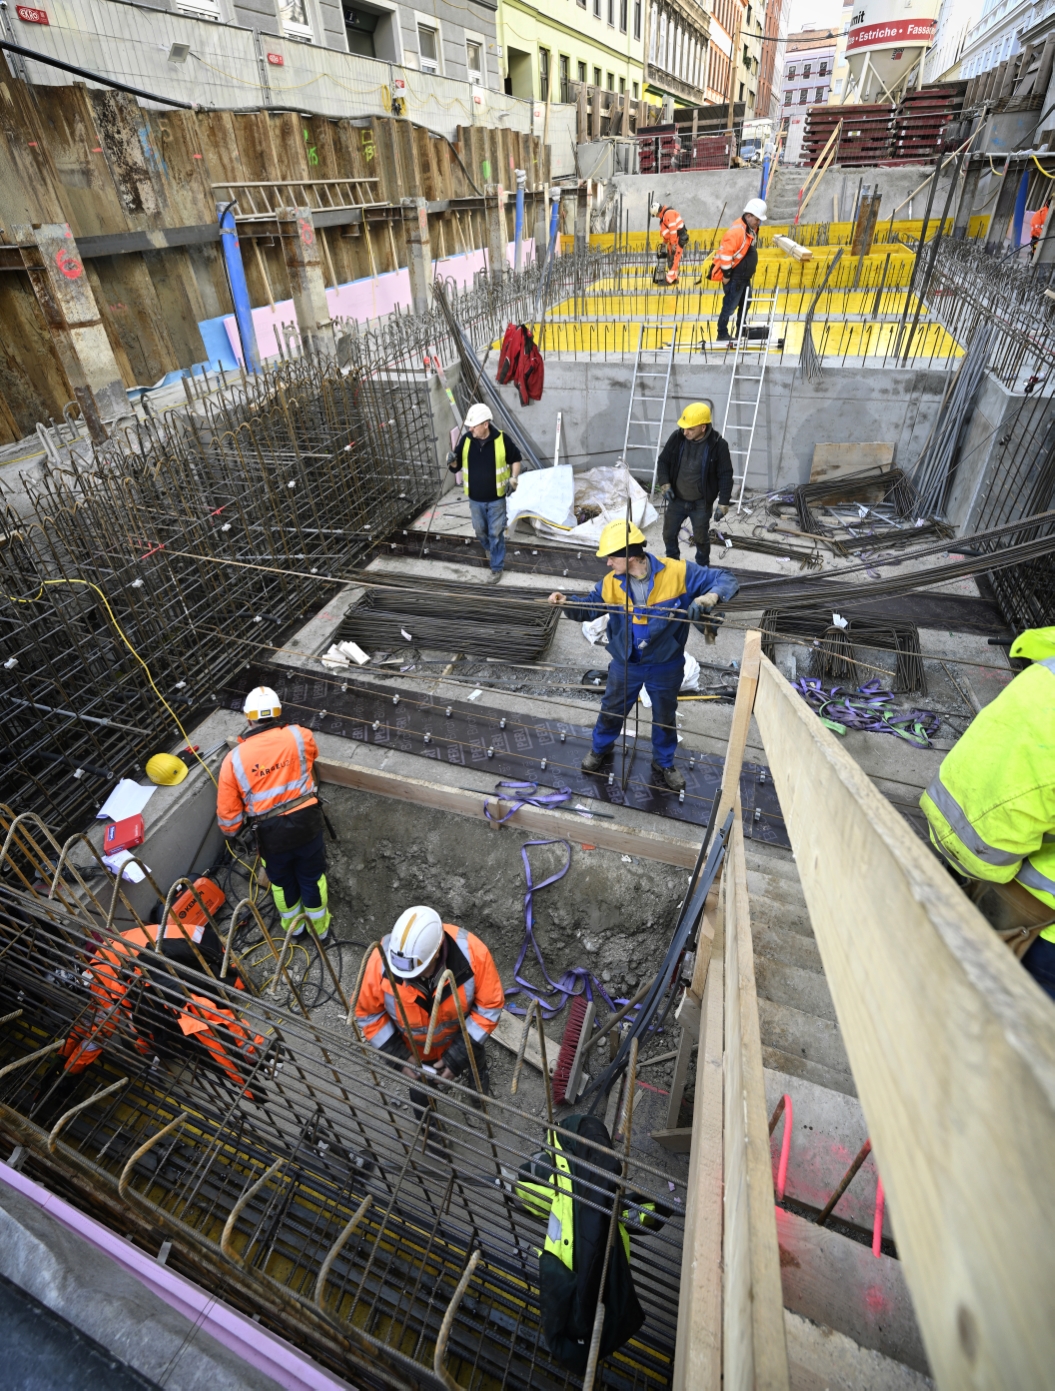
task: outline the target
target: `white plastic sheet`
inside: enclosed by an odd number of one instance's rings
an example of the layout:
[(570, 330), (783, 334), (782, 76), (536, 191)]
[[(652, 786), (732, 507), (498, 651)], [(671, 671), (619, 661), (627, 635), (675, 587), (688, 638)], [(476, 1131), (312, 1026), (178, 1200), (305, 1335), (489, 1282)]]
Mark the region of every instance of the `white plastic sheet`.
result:
[[(643, 529), (655, 521), (658, 515), (652, 506), (645, 491), (624, 466), (602, 466), (575, 474), (573, 504), (569, 508), (571, 527), (566, 529), (568, 517), (563, 518), (560, 526), (551, 525), (554, 515), (540, 510), (533, 513), (533, 525), (541, 536), (580, 547), (595, 549), (604, 526), (610, 521), (624, 518), (626, 514), (627, 494), (629, 489), (632, 522)], [(581, 524), (574, 524), (574, 512), (586, 506), (601, 508), (600, 514)], [(520, 489), (513, 499), (518, 498), (526, 479), (538, 477), (538, 472), (521, 475)], [(570, 474), (571, 468), (540, 470), (543, 475), (566, 471)]]
[(552, 528), (574, 527), (573, 497), (574, 493), (573, 470), (569, 464), (552, 468), (534, 469), (520, 473), (517, 491), (507, 495), (507, 528), (511, 533), (521, 516), (530, 519), (537, 527), (542, 519)]

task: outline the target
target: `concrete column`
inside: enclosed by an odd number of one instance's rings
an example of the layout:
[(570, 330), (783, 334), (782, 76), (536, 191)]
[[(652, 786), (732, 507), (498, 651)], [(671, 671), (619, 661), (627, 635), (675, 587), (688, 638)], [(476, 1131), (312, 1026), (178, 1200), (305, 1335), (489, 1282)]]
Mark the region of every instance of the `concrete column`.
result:
[(954, 223), (953, 236), (955, 240), (962, 240), (966, 237), (979, 181), (983, 171), (981, 158), (976, 161), (972, 160), (968, 165)]
[(426, 198), (402, 198), (404, 236), (406, 245), (412, 304), (414, 313), (424, 313), (428, 311), (433, 277), (433, 261), (428, 223)]
[(575, 254), (585, 254), (588, 249), (590, 214), (590, 182), (580, 182), (577, 192), (574, 235), (575, 239)]
[(506, 192), (503, 186), (498, 184), (486, 184), (485, 189), (485, 213), (487, 224), (488, 257), (491, 277), (500, 280), (504, 274), (506, 265), (507, 235), (505, 220), (505, 206)]
[(1008, 232), (1010, 221), (1018, 194), (1021, 172), (1021, 166), (1013, 160), (1008, 160), (986, 237), (986, 245), (1000, 248), (1003, 244)]
[(128, 398), (77, 245), (68, 224), (44, 224), (38, 228), (15, 224), (11, 229), (62, 366), (72, 388), (92, 441), (99, 443), (108, 439), (107, 422), (129, 413)]
[(280, 234), (286, 266), (292, 292), (297, 323), (304, 349), (329, 353), (332, 347), (331, 322), (326, 297), (320, 250), (311, 208), (307, 207), (288, 207), (279, 213)]

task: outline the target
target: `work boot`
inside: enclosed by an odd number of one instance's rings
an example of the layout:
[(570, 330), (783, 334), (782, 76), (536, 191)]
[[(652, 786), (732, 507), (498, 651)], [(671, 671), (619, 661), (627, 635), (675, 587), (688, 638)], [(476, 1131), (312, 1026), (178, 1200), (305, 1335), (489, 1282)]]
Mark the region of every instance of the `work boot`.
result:
[(491, 584), (496, 584), (500, 582), (503, 576), (504, 570), (491, 570), (487, 582)]
[(599, 773), (605, 760), (606, 755), (596, 753), (591, 749), (583, 759), (580, 766), (582, 771), (589, 774)]
[(663, 767), (653, 762), (651, 766), (667, 789), (673, 792), (682, 792), (686, 786), (686, 780), (680, 771), (674, 767)]
[(715, 340), (718, 343), (729, 343), (732, 341), (729, 334), (726, 332), (717, 332)]

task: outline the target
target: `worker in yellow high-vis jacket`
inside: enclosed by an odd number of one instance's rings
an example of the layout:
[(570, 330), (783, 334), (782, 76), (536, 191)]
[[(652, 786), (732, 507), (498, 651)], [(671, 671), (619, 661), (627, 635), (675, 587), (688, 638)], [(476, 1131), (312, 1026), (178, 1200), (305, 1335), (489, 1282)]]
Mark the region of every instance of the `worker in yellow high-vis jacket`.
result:
[(971, 896), (1020, 957), (1027, 970), (1050, 996), (1055, 999), (1055, 627), (1025, 630), (1011, 646), (1011, 655), (1031, 662), (974, 720), (946, 757), (920, 804), (928, 820), (932, 842), (957, 871), (972, 880)]

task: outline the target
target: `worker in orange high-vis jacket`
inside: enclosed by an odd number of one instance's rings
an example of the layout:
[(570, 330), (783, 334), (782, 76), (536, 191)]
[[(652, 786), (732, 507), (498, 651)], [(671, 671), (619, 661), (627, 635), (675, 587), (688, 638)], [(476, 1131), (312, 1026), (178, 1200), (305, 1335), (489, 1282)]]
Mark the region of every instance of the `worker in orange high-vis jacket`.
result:
[(673, 208), (654, 202), (649, 209), (652, 216), (658, 219), (661, 243), (657, 250), (658, 262), (654, 276), (655, 284), (673, 285), (677, 283), (683, 251), (689, 240), (689, 235), (681, 215)]
[(757, 266), (757, 238), (760, 226), (767, 219), (767, 204), (761, 199), (755, 198), (748, 201), (740, 218), (733, 222), (723, 237), (713, 262), (710, 279), (722, 283), (724, 292), (717, 325), (716, 340), (720, 343), (730, 343), (729, 318), (737, 313), (737, 333), (742, 325), (744, 313), (744, 301)]
[[(211, 926), (187, 928), (172, 915), (159, 944), (157, 923), (135, 928), (99, 944), (84, 974), (89, 987), (89, 1003), (71, 1029), (59, 1053), (65, 1074), (74, 1078), (94, 1063), (119, 1031), (142, 1056), (184, 1054), (188, 1037), (205, 1052), (207, 1060), (239, 1089), (246, 1089), (246, 1076), (264, 1049), (265, 1039), (250, 1032), (235, 1011), (217, 999), (180, 990), (177, 982), (156, 956), (201, 971), (204, 964), (219, 972), (224, 948)], [(237, 972), (229, 971), (227, 979), (237, 990), (245, 987)], [(250, 1099), (263, 1100), (262, 1091), (244, 1091)]]
[(1050, 201), (1032, 215), (1030, 229), (1030, 260), (1034, 257), (1037, 247), (1044, 234), (1047, 219), (1049, 214)]
[(306, 921), (321, 942), (327, 936), (330, 926), (323, 819), (312, 768), (319, 752), (313, 734), (306, 728), (281, 722), (281, 702), (273, 689), (259, 686), (247, 695), (243, 708), (251, 727), (223, 762), (218, 779), (217, 820), (225, 837), (236, 836), (248, 822), (253, 830), (269, 878), (283, 933), (301, 936)]
[[(442, 921), (435, 909), (421, 905), (406, 909), (367, 964), (354, 1012), (364, 1037), (378, 1050), (409, 1065), (417, 1059), (433, 1068), (437, 1076), (448, 1081), (470, 1071), (469, 1084), (476, 1085), (449, 982), (443, 985), (431, 1049), (425, 1048), (430, 1018), (441, 979), (447, 970), (452, 971), (484, 1094), (489, 1092), (488, 1072), (484, 1041), (497, 1025), (505, 1000), (499, 973), (489, 948), (476, 936), (464, 929)], [(423, 1106), (425, 1094), (412, 1092), (411, 1099)], [(412, 1048), (406, 1031), (409, 1027), (413, 1042)]]

